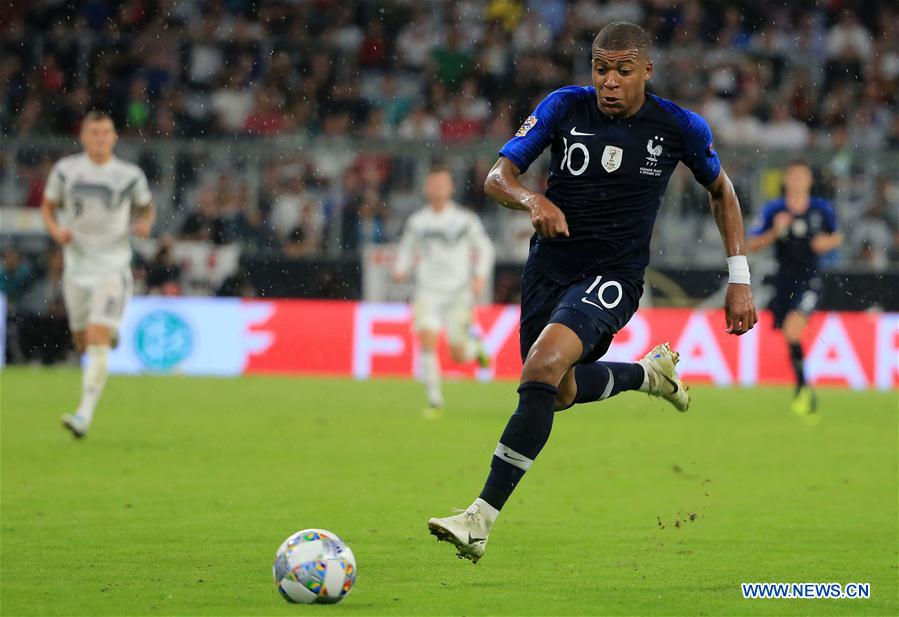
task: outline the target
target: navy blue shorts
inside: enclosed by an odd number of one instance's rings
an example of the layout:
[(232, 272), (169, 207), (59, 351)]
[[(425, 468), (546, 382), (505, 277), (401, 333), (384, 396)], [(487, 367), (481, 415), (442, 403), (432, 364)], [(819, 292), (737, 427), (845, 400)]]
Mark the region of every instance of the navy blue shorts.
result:
[(817, 307), (821, 293), (821, 281), (817, 277), (810, 280), (793, 284), (784, 284), (779, 282), (775, 284), (775, 293), (768, 306), (774, 316), (774, 327), (780, 330), (786, 317), (790, 312), (797, 311), (809, 316)]
[(558, 283), (543, 274), (533, 265), (526, 264), (522, 277), (522, 293), (520, 327), (520, 347), (522, 362), (545, 327), (550, 323), (559, 323), (568, 327), (576, 333), (582, 342), (584, 351), (579, 363), (594, 362), (606, 353), (615, 334), (626, 325), (637, 309), (642, 292), (642, 282), (631, 277), (622, 277), (611, 274), (586, 277), (566, 286)]

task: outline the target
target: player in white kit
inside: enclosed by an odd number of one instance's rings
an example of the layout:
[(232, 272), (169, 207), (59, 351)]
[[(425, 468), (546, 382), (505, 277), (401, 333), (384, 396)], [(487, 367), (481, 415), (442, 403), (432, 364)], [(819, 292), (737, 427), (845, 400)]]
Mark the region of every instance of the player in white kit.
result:
[(421, 377), (425, 386), (428, 406), (424, 411), (425, 417), (436, 418), (442, 414), (443, 400), (437, 345), (439, 333), (442, 329), (446, 334), (452, 358), (459, 363), (477, 359), (481, 367), (487, 367), (489, 359), (480, 342), (470, 331), (475, 300), (483, 291), (494, 256), (493, 247), (477, 215), (453, 202), (453, 180), (449, 169), (435, 166), (427, 175), (424, 191), (428, 205), (408, 218), (400, 244), (393, 278), (400, 283), (405, 282), (414, 266), (414, 326), (419, 340)]
[(112, 155), (117, 136), (111, 117), (101, 112), (90, 112), (84, 117), (80, 137), (85, 152), (60, 159), (52, 168), (45, 187), (41, 209), (43, 220), (52, 238), (63, 247), (64, 264), (63, 289), (70, 330), (77, 352), (86, 354), (80, 403), (75, 413), (63, 415), (63, 425), (77, 438), (85, 437), (107, 378), (107, 360), (111, 342), (117, 335), (125, 308), (132, 294), (131, 251), (129, 232), (142, 238), (149, 235), (155, 216), (152, 198), (145, 175), (138, 167)]

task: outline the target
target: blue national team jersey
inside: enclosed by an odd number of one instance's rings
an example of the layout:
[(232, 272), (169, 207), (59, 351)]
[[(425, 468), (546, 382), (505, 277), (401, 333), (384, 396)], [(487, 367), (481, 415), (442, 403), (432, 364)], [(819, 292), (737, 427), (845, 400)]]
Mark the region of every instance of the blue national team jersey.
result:
[(626, 119), (611, 119), (599, 111), (594, 87), (568, 86), (555, 91), (542, 101), (516, 134), (499, 152), (524, 172), (546, 147), (551, 146), (551, 165), (546, 196), (564, 212), (571, 237), (554, 238), (532, 237), (530, 259), (545, 275), (563, 284), (591, 275), (611, 273), (642, 279), (649, 257), (650, 240), (656, 216), (671, 173), (681, 160), (687, 165), (701, 184), (708, 185), (716, 179), (720, 171), (720, 162), (712, 146), (711, 130), (702, 117), (667, 100), (651, 95), (637, 113)]
[[(775, 252), (779, 267), (776, 279), (779, 287), (789, 288), (808, 281), (816, 275), (819, 257), (811, 248), (811, 239), (819, 233), (833, 233), (837, 231), (837, 223), (835, 213), (831, 202), (817, 197), (810, 197), (808, 211), (801, 215), (794, 215), (786, 235), (775, 242)], [(759, 217), (749, 232), (753, 236), (761, 235), (772, 228), (774, 218), (778, 213), (788, 211), (784, 198), (779, 198), (765, 204)]]

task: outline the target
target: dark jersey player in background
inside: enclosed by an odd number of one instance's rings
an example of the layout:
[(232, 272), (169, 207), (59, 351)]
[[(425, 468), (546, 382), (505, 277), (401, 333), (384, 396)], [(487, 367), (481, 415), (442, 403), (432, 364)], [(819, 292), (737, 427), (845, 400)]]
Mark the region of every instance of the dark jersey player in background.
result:
[(775, 293), (769, 307), (774, 315), (774, 326), (781, 330), (787, 343), (796, 381), (796, 393), (791, 407), (793, 412), (810, 423), (818, 422), (816, 397), (805, 381), (801, 337), (810, 315), (817, 305), (821, 291), (818, 269), (819, 256), (838, 247), (842, 241), (842, 234), (838, 232), (836, 218), (832, 205), (829, 201), (812, 196), (813, 175), (810, 167), (801, 161), (786, 166), (783, 177), (784, 196), (765, 204), (758, 221), (751, 230), (747, 248), (753, 252), (773, 244), (778, 268), (774, 278)]
[[(645, 84), (652, 73), (649, 36), (637, 25), (620, 22), (607, 25), (595, 38), (591, 54), (593, 87), (565, 87), (547, 96), (503, 149), (485, 184), (486, 192), (506, 207), (529, 212), (536, 231), (522, 278), (521, 352), (524, 361), (517, 408), (508, 423), (495, 450), (486, 484), (476, 501), (462, 514), (428, 521), (430, 533), (457, 546), (459, 556), (476, 561), (483, 555), (490, 529), (509, 496), (548, 440), (555, 413), (575, 404), (603, 400), (626, 390), (639, 390), (668, 400), (680, 411), (686, 411), (690, 400), (675, 370), (677, 356), (666, 344), (656, 346), (638, 363), (596, 362), (607, 350), (615, 333), (625, 326), (637, 308), (642, 291), (644, 271), (648, 263), (651, 232), (670, 175), (679, 162), (684, 162), (709, 192), (712, 210), (724, 241), (731, 276), (725, 302), (727, 331), (739, 335), (753, 327), (757, 319), (749, 285), (749, 270), (743, 250), (742, 214), (734, 190), (712, 147), (712, 137), (705, 119), (671, 102), (645, 93)], [(552, 150), (549, 184), (545, 195), (528, 190), (517, 179), (547, 146)]]

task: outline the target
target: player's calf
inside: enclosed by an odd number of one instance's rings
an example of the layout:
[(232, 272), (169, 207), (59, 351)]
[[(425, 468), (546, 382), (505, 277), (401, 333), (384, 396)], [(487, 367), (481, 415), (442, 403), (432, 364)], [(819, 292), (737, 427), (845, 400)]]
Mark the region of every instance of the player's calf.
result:
[(582, 364), (575, 367), (573, 373), (574, 392), (571, 396), (569, 405), (586, 403), (605, 400), (627, 390), (638, 390), (644, 382), (644, 369), (639, 363), (624, 363), (600, 361), (588, 364)]

